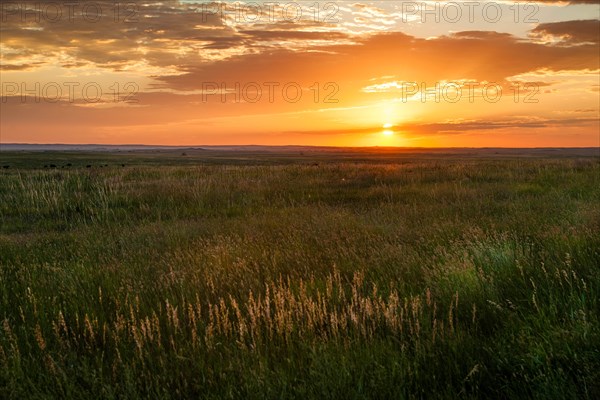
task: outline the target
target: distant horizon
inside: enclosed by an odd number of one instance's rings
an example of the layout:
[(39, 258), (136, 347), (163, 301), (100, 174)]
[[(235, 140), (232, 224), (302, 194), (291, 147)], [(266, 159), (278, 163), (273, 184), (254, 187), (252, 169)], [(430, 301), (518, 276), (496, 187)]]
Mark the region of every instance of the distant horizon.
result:
[(521, 147), (481, 146), (445, 146), (441, 147), (407, 146), (386, 146), (374, 145), (370, 146), (316, 145), (288, 144), (279, 144), (275, 145), (267, 144), (191, 144), (179, 145), (157, 144), (128, 143), (124, 144), (110, 143), (23, 143), (16, 142), (4, 143), (0, 142), (0, 151), (2, 146), (20, 146), (25, 147), (29, 146), (48, 147), (58, 146), (67, 147), (121, 147), (126, 148), (130, 147), (151, 148), (190, 149), (213, 148), (261, 147), (270, 148), (309, 148), (372, 149), (376, 148), (383, 149), (406, 149), (425, 150), (448, 149), (503, 149), (507, 150), (530, 149), (600, 149), (600, 145), (596, 146), (525, 146)]

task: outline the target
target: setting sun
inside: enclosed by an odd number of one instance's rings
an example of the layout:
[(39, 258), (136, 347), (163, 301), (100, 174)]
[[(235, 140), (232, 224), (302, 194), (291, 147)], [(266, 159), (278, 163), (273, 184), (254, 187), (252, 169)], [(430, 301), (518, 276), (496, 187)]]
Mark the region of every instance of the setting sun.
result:
[(382, 133), (386, 136), (392, 136), (394, 132), (392, 132), (394, 131), (388, 128), (391, 128), (393, 125), (390, 123), (385, 123), (383, 126), (384, 129)]

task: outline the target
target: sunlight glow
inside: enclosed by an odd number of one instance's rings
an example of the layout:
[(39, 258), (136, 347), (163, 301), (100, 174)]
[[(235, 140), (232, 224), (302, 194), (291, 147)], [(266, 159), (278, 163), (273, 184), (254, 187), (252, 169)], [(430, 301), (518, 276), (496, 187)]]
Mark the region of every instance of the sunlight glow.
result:
[(383, 135), (388, 136), (392, 136), (394, 132), (392, 132), (394, 131), (388, 128), (390, 128), (394, 125), (390, 123), (385, 123), (383, 126), (384, 130), (382, 132)]

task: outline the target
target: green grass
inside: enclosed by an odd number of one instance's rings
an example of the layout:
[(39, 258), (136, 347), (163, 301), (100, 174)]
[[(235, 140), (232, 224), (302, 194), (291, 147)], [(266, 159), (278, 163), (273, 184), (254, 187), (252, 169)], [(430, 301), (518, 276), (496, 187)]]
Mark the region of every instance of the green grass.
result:
[[(596, 158), (403, 156), (399, 158), (369, 154), (339, 157), (284, 155), (227, 157), (222, 154), (180, 156), (65, 153), (2, 153), (2, 163), (12, 167), (0, 171), (0, 398), (204, 398), (208, 399), (519, 398), (559, 399), (600, 398), (600, 161)], [(70, 168), (44, 169), (43, 164), (60, 163), (71, 162)]]

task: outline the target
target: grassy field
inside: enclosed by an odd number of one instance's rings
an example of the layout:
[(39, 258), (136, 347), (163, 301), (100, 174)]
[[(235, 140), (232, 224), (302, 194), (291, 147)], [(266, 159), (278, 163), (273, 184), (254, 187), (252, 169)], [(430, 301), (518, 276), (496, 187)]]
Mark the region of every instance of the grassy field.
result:
[(486, 152), (397, 153), (384, 150), (329, 153), (296, 150), (279, 153), (208, 151), (122, 152), (0, 152), (0, 175), (0, 398), (114, 398), (291, 399), (528, 398), (551, 399), (600, 398), (600, 159), (593, 154)]

